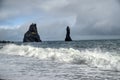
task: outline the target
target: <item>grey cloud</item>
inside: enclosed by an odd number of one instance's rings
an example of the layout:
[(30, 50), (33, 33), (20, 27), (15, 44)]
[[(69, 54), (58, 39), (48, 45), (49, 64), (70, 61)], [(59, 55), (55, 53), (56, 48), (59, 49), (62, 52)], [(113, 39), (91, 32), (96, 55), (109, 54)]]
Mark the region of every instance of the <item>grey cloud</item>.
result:
[(43, 2), (43, 0), (4, 0), (3, 2), (2, 0), (0, 11), (1, 11), (0, 16), (0, 20), (7, 20), (9, 18), (18, 17), (23, 15), (27, 15), (31, 14), (35, 12), (37, 12), (41, 13), (39, 12), (41, 7), (38, 5), (41, 5)]
[[(64, 4), (60, 7), (56, 6), (58, 7), (53, 6), (50, 8), (45, 10), (52, 13), (56, 15), (63, 16), (76, 16), (76, 22), (73, 29), (74, 30), (73, 33), (75, 35), (83, 35), (81, 34), (90, 35), (120, 35), (119, 29), (120, 31), (120, 25), (119, 20), (120, 22), (120, 15), (119, 17), (120, 11), (120, 4), (118, 4), (118, 0), (99, 0), (101, 1), (95, 0), (62, 0), (66, 3)], [(45, 6), (47, 6), (46, 4)], [(59, 1), (58, 2), (59, 4)]]
[(0, 40), (10, 40), (14, 41), (12, 40), (17, 41), (16, 39), (19, 39), (17, 38), (18, 36), (18, 35), (16, 31), (18, 30), (6, 29), (0, 29)]
[[(41, 36), (41, 39), (45, 40), (49, 39), (50, 40), (64, 40), (65, 34), (65, 29), (68, 24), (71, 28), (71, 32), (74, 39), (81, 39), (81, 36), (86, 36), (86, 37), (94, 35), (104, 35), (102, 36), (109, 35), (114, 35), (119, 36), (120, 34), (120, 25), (119, 20), (120, 22), (120, 15), (119, 17), (120, 11), (120, 0), (4, 0), (0, 0), (3, 1), (1, 5), (0, 3), (1, 8), (0, 9), (1, 13), (0, 14), (0, 19), (1, 21), (5, 21), (9, 18), (17, 17), (23, 15), (33, 14), (34, 12), (34, 15), (39, 14), (42, 12), (46, 13), (44, 14), (49, 14), (50, 17), (51, 15), (51, 19), (45, 20), (40, 20), (38, 23), (37, 20), (36, 20), (32, 22), (36, 22), (38, 25), (38, 29)], [(13, 37), (17, 40), (22, 40), (22, 38), (29, 25), (30, 25), (32, 21), (28, 23), (26, 23), (27, 25), (22, 26), (18, 29), (12, 30), (4, 30), (0, 29), (1, 30), (0, 33), (3, 34), (4, 32), (4, 35), (0, 35), (1, 39), (7, 39), (12, 38), (8, 36), (10, 32), (15, 31), (17, 31), (17, 34), (16, 32), (11, 35)], [(18, 35), (20, 36), (16, 38), (14, 37)], [(68, 18), (68, 19), (67, 20), (62, 17)], [(99, 36), (95, 36), (94, 39), (95, 37), (97, 38)], [(44, 17), (42, 18), (46, 18), (48, 17)], [(6, 37), (6, 38), (3, 37), (7, 36)], [(73, 17), (71, 18), (68, 17)], [(52, 22), (50, 21), (53, 20)], [(71, 21), (71, 25), (70, 23)]]
[[(82, 10), (81, 8), (77, 14), (76, 25), (75, 25), (77, 29), (76, 28), (74, 32), (77, 32), (76, 36), (77, 35), (83, 34), (90, 35), (120, 35), (120, 31), (119, 33), (120, 27), (120, 23), (117, 21), (120, 21), (120, 15), (119, 17), (120, 12), (119, 7), (120, 9), (120, 5), (117, 5), (119, 4), (115, 1), (117, 0), (110, 0), (102, 1), (104, 0), (99, 1), (95, 0), (92, 0), (91, 3), (88, 4), (87, 2), (86, 7), (87, 5), (86, 9), (83, 8)], [(89, 6), (91, 7), (88, 7)]]

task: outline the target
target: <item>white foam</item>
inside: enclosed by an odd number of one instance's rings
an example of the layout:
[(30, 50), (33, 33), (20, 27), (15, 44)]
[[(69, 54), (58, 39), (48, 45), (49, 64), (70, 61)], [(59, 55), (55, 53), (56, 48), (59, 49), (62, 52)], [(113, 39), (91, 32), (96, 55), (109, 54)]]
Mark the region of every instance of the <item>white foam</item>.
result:
[(90, 50), (86, 49), (87, 50), (81, 50), (81, 51), (71, 48), (61, 48), (57, 49), (53, 48), (42, 48), (34, 47), (27, 45), (22, 45), (8, 44), (10, 45), (5, 45), (1, 50), (0, 48), (0, 53), (13, 55), (17, 55), (29, 57), (33, 57), (38, 58), (42, 60), (52, 60), (64, 62), (70, 63), (85, 64), (92, 66), (101, 68), (107, 70), (105, 69), (110, 70), (120, 71), (120, 56), (118, 55), (112, 55), (112, 53), (108, 52), (103, 52), (99, 49)]

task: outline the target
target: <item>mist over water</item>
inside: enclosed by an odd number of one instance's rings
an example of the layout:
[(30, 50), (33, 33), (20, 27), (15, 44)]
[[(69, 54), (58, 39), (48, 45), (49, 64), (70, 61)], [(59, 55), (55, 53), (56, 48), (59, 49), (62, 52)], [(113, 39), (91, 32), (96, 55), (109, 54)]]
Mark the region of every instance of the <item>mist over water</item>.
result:
[[(40, 63), (37, 65), (41, 68), (40, 64), (42, 62), (44, 66), (47, 65), (52, 64), (56, 65), (63, 64), (65, 65), (66, 63), (68, 68), (68, 66), (73, 66), (73, 65), (80, 68), (81, 70), (86, 69), (86, 70), (90, 68), (97, 69), (104, 71), (110, 71), (116, 73), (116, 72), (119, 73), (120, 69), (120, 40), (99, 40), (93, 41), (87, 40), (89, 41), (82, 41), (64, 42), (56, 41), (37, 43), (25, 43), (7, 44), (1, 44), (0, 49), (0, 55), (3, 56), (9, 56), (8, 59), (11, 55), (12, 58), (16, 60), (19, 56), (20, 57), (18, 61), (18, 62), (21, 61), (27, 63), (27, 62), (30, 63), (30, 62), (26, 60), (33, 58), (35, 60), (31, 61), (31, 64), (34, 62), (36, 63), (33, 64), (37, 64), (36, 61), (37, 60), (38, 61), (39, 59)], [(120, 77), (118, 77), (119, 74), (115, 76), (114, 75), (112, 76), (113, 78), (117, 76), (118, 79), (120, 79)], [(2, 65), (4, 62), (4, 58), (7, 58), (5, 57), (1, 60), (3, 60), (3, 63), (1, 62)], [(14, 65), (18, 66), (21, 64), (15, 64)], [(50, 69), (50, 66), (46, 67), (49, 69)], [(24, 60), (20, 60), (23, 58), (24, 58)], [(82, 69), (79, 67), (82, 66)], [(107, 77), (103, 77), (103, 79), (105, 78)], [(113, 79), (111, 78), (111, 80), (115, 80)], [(66, 66), (62, 66), (65, 67), (67, 67)], [(88, 71), (87, 71), (88, 73), (90, 72)], [(95, 71), (97, 72), (96, 69)], [(78, 72), (80, 71), (75, 71)], [(27, 65), (29, 64), (25, 64)], [(94, 79), (96, 80), (96, 78)], [(92, 80), (94, 80), (93, 78)], [(10, 59), (11, 61), (11, 58)]]

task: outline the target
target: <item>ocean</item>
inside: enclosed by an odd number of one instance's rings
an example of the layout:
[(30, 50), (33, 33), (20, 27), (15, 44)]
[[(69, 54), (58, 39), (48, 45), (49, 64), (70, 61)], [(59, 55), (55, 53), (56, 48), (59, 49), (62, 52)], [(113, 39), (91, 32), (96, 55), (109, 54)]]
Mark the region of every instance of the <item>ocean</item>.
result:
[(0, 78), (6, 80), (120, 80), (120, 40), (81, 40), (79, 41), (66, 42), (62, 41), (52, 41), (37, 43), (11, 43), (7, 44), (1, 43), (0, 46)]

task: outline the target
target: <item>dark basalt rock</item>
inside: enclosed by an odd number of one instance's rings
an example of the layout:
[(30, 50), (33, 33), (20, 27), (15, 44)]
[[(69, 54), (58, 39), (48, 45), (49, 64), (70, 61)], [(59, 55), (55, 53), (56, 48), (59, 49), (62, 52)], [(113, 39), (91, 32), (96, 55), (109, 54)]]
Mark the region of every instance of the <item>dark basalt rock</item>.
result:
[(12, 41), (8, 41), (2, 40), (4, 41), (0, 41), (0, 43), (15, 43)]
[(72, 41), (72, 40), (70, 36), (70, 30), (69, 26), (67, 26), (66, 31), (66, 36), (65, 41)]
[(36, 24), (31, 24), (28, 31), (25, 33), (24, 37), (23, 42), (41, 42), (41, 40), (39, 34), (38, 35)]

